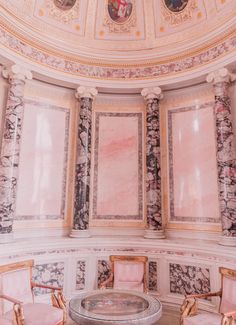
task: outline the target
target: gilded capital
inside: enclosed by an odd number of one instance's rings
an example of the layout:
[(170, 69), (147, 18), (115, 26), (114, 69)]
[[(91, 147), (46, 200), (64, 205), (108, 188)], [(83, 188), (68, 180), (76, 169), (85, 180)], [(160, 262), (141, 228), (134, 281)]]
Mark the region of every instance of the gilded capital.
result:
[(163, 95), (162, 91), (160, 87), (151, 87), (149, 88), (145, 88), (141, 91), (141, 95), (143, 96), (145, 100), (155, 99), (156, 98), (160, 100), (163, 98)]
[(92, 87), (89, 87), (79, 86), (76, 90), (75, 96), (77, 99), (84, 98), (84, 97), (93, 99), (98, 93), (97, 89)]
[(28, 79), (31, 80), (33, 77), (31, 71), (22, 66), (18, 65), (19, 64), (15, 64), (8, 68), (4, 68), (2, 71), (2, 73), (3, 77), (9, 79), (9, 80), (16, 79), (24, 81)]

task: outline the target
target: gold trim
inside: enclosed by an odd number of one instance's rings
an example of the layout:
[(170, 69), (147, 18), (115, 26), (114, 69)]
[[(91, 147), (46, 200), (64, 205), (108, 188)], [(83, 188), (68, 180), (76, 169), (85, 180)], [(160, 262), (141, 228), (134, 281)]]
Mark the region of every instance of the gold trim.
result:
[(16, 270), (22, 268), (32, 268), (34, 265), (34, 260), (30, 259), (32, 260), (28, 260), (20, 262), (13, 263), (5, 265), (1, 265), (0, 268), (0, 274), (7, 272), (15, 271)]
[[(233, 27), (208, 42), (204, 43), (205, 45), (201, 47), (194, 50), (185, 51), (177, 55), (174, 55), (164, 59), (154, 60), (156, 61), (149, 60), (143, 63), (129, 64), (130, 63), (116, 64), (103, 62), (102, 60), (91, 60), (81, 59), (80, 57), (72, 55), (63, 55), (52, 49), (49, 49), (43, 46), (39, 46), (35, 41), (30, 40), (23, 36), (18, 32), (15, 31), (14, 27), (7, 24), (0, 20), (0, 26), (6, 31), (21, 41), (35, 48), (48, 54), (57, 56), (59, 58), (63, 58), (63, 59), (72, 61), (76, 63), (83, 64), (91, 65), (91, 66), (95, 65), (100, 67), (125, 68), (129, 67), (130, 68), (140, 68), (169, 63), (173, 61), (178, 60), (184, 59), (201, 53), (219, 44), (232, 36), (236, 35), (236, 28)], [(22, 54), (20, 55), (29, 59), (29, 57)], [(96, 78), (95, 76), (90, 78)], [(146, 79), (143, 76), (142, 79)], [(53, 69), (52, 67), (49, 68)], [(104, 78), (109, 79), (110, 78)]]
[(166, 227), (166, 229), (186, 230), (199, 230), (208, 232), (211, 231), (216, 233), (221, 232), (222, 229), (220, 224), (214, 224), (216, 225), (210, 224), (205, 224), (196, 222), (191, 224), (191, 223), (180, 222), (178, 223), (171, 222), (167, 222)]
[(111, 255), (110, 254), (109, 259), (111, 263), (111, 274), (107, 280), (100, 284), (100, 288), (106, 288), (106, 285), (110, 283), (112, 284), (112, 288), (113, 287), (114, 281), (114, 269), (115, 265), (114, 265), (116, 261), (122, 261), (143, 263), (144, 267), (143, 280), (143, 290), (146, 294), (148, 290), (147, 276), (147, 272), (148, 266), (147, 268), (148, 262), (148, 257), (146, 256), (137, 256), (117, 255)]

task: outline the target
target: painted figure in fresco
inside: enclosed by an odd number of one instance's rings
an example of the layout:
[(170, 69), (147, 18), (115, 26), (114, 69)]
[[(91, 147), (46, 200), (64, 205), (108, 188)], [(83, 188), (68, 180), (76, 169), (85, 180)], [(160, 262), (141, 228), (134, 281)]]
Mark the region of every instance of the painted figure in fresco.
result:
[(117, 23), (122, 23), (126, 21), (130, 16), (132, 12), (132, 8), (133, 4), (132, 5), (132, 0), (108, 0), (108, 11), (111, 18), (111, 19)]
[(179, 12), (183, 10), (186, 6), (188, 2), (188, 0), (165, 0), (165, 3), (168, 9), (174, 12)]
[(54, 3), (56, 7), (62, 10), (67, 10), (71, 9), (74, 5), (76, 1), (77, 0), (54, 0)]

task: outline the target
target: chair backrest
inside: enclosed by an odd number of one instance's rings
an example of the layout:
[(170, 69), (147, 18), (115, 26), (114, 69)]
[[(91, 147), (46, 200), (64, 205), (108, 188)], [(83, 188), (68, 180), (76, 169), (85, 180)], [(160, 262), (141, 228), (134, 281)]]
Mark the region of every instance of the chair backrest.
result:
[(114, 275), (113, 284), (113, 289), (119, 289), (134, 290), (143, 292), (146, 292), (147, 288), (146, 271), (148, 258), (145, 256), (129, 256), (111, 255), (110, 260), (112, 264), (112, 271)]
[[(31, 287), (31, 280), (32, 274), (33, 260), (29, 260), (27, 261), (19, 262), (0, 266), (0, 294), (6, 295), (18, 300), (24, 303), (32, 303), (33, 299)], [(12, 309), (12, 303), (5, 300), (6, 299), (0, 299), (0, 315)]]
[(229, 268), (220, 267), (219, 270), (221, 274), (222, 278), (222, 294), (220, 306), (220, 312), (223, 313), (229, 312), (235, 310), (236, 310), (236, 270), (228, 269)]

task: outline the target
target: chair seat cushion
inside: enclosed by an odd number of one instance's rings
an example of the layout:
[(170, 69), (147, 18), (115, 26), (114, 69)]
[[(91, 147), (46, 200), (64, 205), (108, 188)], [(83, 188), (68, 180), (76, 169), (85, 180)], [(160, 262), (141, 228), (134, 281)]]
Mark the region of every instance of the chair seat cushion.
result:
[[(23, 309), (25, 321), (25, 325), (56, 325), (63, 321), (63, 310), (52, 306), (47, 304), (37, 303), (33, 303), (35, 304), (27, 304), (23, 305)], [(12, 319), (13, 310), (3, 315), (5, 318)]]
[(184, 325), (197, 325), (201, 324), (202, 325), (219, 325), (221, 324), (222, 316), (221, 314), (207, 313), (203, 313), (195, 316), (189, 316), (184, 318)]
[(0, 317), (0, 324), (3, 325), (12, 325), (13, 323), (11, 320), (3, 318), (4, 317)]

